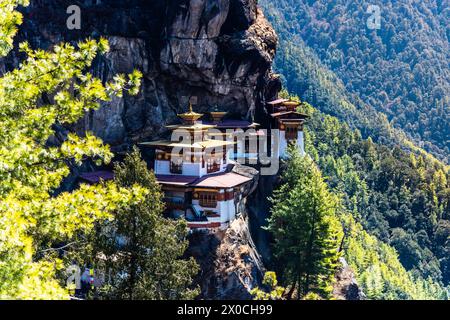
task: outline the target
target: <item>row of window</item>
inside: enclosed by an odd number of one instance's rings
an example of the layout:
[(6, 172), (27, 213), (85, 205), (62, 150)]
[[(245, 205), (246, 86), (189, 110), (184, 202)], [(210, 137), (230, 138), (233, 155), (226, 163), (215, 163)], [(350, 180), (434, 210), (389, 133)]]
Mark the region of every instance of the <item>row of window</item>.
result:
[[(220, 159), (215, 159), (215, 161), (211, 161), (213, 160), (207, 162), (207, 173), (212, 173), (220, 171), (221, 163)], [(183, 164), (182, 162), (172, 162), (171, 160), (170, 165), (170, 172), (174, 174), (182, 174), (182, 170)]]

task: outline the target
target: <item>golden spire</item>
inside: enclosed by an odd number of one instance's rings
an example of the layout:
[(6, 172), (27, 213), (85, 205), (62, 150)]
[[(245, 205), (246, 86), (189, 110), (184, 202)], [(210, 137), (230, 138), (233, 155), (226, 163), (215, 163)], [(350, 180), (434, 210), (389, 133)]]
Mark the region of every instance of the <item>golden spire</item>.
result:
[(178, 118), (179, 117), (189, 124), (193, 124), (204, 115), (193, 111), (193, 107), (191, 102), (189, 102), (189, 111), (185, 113), (181, 114), (178, 114)]

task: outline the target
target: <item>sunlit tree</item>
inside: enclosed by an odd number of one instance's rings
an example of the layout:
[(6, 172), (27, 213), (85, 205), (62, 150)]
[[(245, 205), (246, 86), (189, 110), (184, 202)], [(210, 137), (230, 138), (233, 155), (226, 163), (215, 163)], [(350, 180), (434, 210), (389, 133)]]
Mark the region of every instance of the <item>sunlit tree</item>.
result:
[[(126, 189), (113, 183), (106, 183), (95, 186), (83, 185), (75, 192), (56, 194), (57, 189), (69, 174), (71, 165), (79, 165), (88, 157), (100, 164), (111, 161), (112, 155), (108, 147), (99, 139), (89, 133), (79, 136), (71, 132), (60, 145), (52, 145), (47, 141), (55, 135), (56, 126), (72, 124), (79, 120), (88, 111), (97, 109), (102, 101), (108, 101), (114, 96), (121, 96), (125, 93), (134, 94), (138, 93), (141, 75), (138, 71), (127, 76), (118, 74), (112, 81), (104, 83), (87, 72), (95, 57), (108, 51), (108, 44), (105, 39), (80, 41), (77, 45), (65, 44), (56, 45), (51, 51), (32, 50), (27, 43), (20, 44), (20, 50), (27, 56), (18, 68), (2, 75), (0, 79), (0, 298), (37, 299), (68, 298), (68, 293), (55, 279), (55, 271), (63, 267), (62, 262), (44, 250), (55, 243), (68, 242), (75, 233), (91, 229), (96, 220), (111, 218), (111, 213), (125, 206), (141, 201), (146, 191), (137, 185)], [(0, 56), (5, 56), (12, 47), (13, 38), (22, 19), (20, 14), (15, 10), (18, 5), (28, 5), (26, 0), (2, 0), (0, 4)]]

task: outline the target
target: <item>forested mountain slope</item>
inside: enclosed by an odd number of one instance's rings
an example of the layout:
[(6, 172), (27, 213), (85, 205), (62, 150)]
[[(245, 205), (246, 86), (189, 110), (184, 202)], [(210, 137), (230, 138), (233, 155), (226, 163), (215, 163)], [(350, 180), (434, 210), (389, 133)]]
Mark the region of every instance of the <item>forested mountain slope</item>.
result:
[[(450, 234), (450, 215), (449, 208), (450, 190), (448, 186), (449, 177), (444, 166), (428, 162), (424, 156), (415, 156), (398, 148), (391, 149), (367, 139), (362, 139), (359, 131), (354, 131), (334, 117), (325, 115), (305, 105), (302, 109), (312, 115), (306, 132), (308, 153), (317, 161), (333, 190), (342, 196), (344, 207), (367, 230), (378, 239), (396, 249), (403, 266), (415, 275), (448, 284), (450, 280), (450, 261), (448, 257), (450, 246), (448, 238)], [(347, 254), (350, 261), (367, 258), (358, 257), (351, 243)], [(354, 243), (370, 251), (364, 244), (364, 237)]]
[[(372, 135), (376, 139), (389, 139), (389, 122), (392, 127), (402, 129), (416, 144), (448, 163), (450, 123), (449, 110), (450, 74), (448, 63), (450, 56), (448, 19), (450, 11), (448, 1), (357, 1), (341, 0), (331, 1), (281, 0), (277, 1), (261, 0), (261, 4), (281, 39), (275, 68), (282, 74), (289, 89), (328, 113), (334, 114), (358, 127), (364, 135)], [(379, 5), (381, 12), (381, 29), (369, 30), (366, 24), (371, 15), (366, 12), (369, 5)], [(374, 111), (380, 111), (383, 115), (375, 117)], [(351, 103), (357, 107), (354, 111)]]

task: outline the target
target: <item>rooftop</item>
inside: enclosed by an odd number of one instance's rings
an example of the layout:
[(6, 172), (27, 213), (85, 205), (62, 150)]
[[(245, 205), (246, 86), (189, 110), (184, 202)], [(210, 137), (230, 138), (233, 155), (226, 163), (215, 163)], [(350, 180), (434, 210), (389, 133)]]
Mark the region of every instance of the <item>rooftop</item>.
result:
[(159, 183), (168, 185), (185, 186), (195, 182), (198, 178), (199, 177), (192, 176), (172, 175), (156, 175), (156, 177)]
[(145, 147), (162, 147), (177, 148), (175, 147), (182, 148), (186, 148), (203, 149), (220, 147), (237, 144), (235, 142), (219, 140), (206, 140), (189, 144), (189, 143), (174, 142), (167, 140), (158, 140), (160, 141), (146, 142), (138, 144)]
[(300, 119), (304, 119), (309, 118), (309, 116), (305, 114), (299, 112), (293, 111), (282, 111), (284, 112), (279, 112), (271, 114), (272, 117), (277, 118), (289, 115), (295, 115), (299, 117)]
[(223, 173), (205, 176), (192, 183), (191, 186), (195, 187), (212, 188), (232, 188), (243, 184), (248, 182), (252, 180), (252, 179), (233, 172), (229, 172), (227, 173)]
[(243, 184), (248, 182), (253, 179), (233, 172), (224, 172), (205, 176), (200, 178), (192, 176), (172, 175), (156, 175), (158, 182), (162, 184), (169, 185), (190, 187), (203, 188), (216, 188), (220, 189), (225, 188), (232, 188)]
[(185, 113), (181, 114), (178, 114), (178, 116), (186, 122), (189, 123), (193, 123), (199, 119), (204, 115), (193, 111), (192, 105), (193, 104), (189, 103), (189, 111)]
[(106, 181), (113, 180), (114, 178), (114, 173), (111, 171), (95, 171), (97, 172), (93, 172), (81, 174), (80, 179), (81, 179), (91, 184), (97, 184), (101, 182), (99, 181)]
[(191, 124), (187, 124), (169, 125), (165, 127), (171, 130), (175, 130), (179, 129), (191, 131), (205, 131), (216, 127), (216, 125), (209, 124), (205, 124), (202, 122), (199, 122)]
[(215, 124), (207, 122), (203, 122), (203, 124), (208, 125), (213, 125), (217, 128), (220, 129), (243, 129), (254, 128), (258, 126), (259, 126), (259, 124), (250, 122), (245, 120), (223, 120), (220, 122)]
[(285, 99), (281, 98), (279, 99), (277, 99), (273, 101), (266, 103), (270, 105), (275, 105), (283, 103), (289, 101), (289, 99)]

